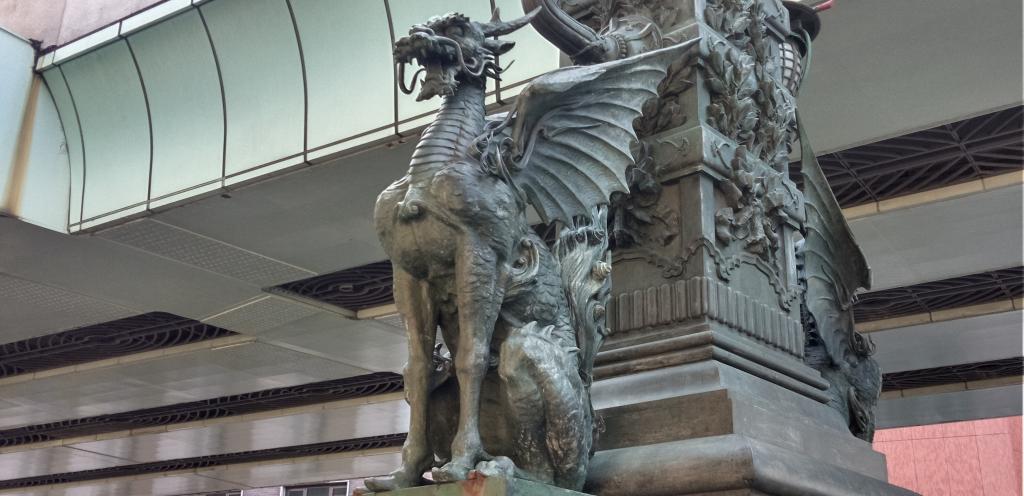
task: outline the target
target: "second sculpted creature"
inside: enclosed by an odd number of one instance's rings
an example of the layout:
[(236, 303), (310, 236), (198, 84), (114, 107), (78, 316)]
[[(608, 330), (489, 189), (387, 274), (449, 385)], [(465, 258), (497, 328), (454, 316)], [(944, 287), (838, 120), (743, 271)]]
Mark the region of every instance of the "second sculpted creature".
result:
[[(632, 126), (646, 100), (654, 98), (670, 64), (683, 60), (697, 44), (692, 42), (594, 66), (562, 68), (537, 78), (524, 89), (511, 113), (489, 121), (485, 115), (485, 81), (501, 76), (495, 58), (509, 51), (514, 43), (496, 39), (528, 24), (531, 15), (512, 21), (476, 22), (455, 13), (429, 19), (396, 42), (394, 51), (404, 93), (413, 93), (404, 83), (404, 64), (417, 62), (423, 77), (417, 100), (442, 96), (443, 106), (416, 146), (407, 174), (380, 194), (374, 211), (377, 233), (394, 266), (395, 298), (408, 332), (409, 359), (405, 372), (406, 396), (411, 409), (408, 436), (402, 451), (402, 465), (389, 475), (367, 480), (368, 489), (382, 491), (427, 483), (422, 474), (431, 469), (434, 482), (465, 480), (473, 469), (487, 475), (514, 476), (575, 489), (582, 488), (592, 450), (594, 421), (589, 392), (594, 357), (607, 330), (605, 318), (610, 272), (605, 217), (610, 194), (627, 189), (625, 171), (634, 162), (630, 148), (636, 137)], [(532, 205), (544, 221), (564, 226), (553, 249), (544, 244), (527, 221), (527, 205)], [(436, 352), (438, 326), (450, 355)]]

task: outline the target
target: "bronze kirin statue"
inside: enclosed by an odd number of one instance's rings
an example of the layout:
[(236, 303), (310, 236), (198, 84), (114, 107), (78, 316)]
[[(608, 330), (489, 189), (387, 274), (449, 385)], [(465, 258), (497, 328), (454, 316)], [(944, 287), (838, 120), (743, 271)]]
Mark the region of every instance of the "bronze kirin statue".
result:
[[(402, 451), (402, 465), (389, 475), (367, 480), (368, 489), (379, 491), (424, 484), (423, 473), (432, 468), (433, 481), (465, 480), (474, 469), (485, 475), (515, 476), (573, 489), (582, 488), (592, 450), (595, 423), (589, 392), (595, 354), (608, 330), (604, 320), (610, 283), (606, 211), (611, 193), (627, 191), (626, 169), (633, 164), (634, 122), (645, 102), (655, 97), (670, 64), (681, 61), (697, 43), (691, 42), (593, 66), (563, 68), (539, 77), (524, 89), (511, 113), (490, 121), (485, 115), (485, 81), (502, 73), (494, 60), (514, 45), (498, 38), (530, 23), (531, 14), (513, 21), (476, 22), (454, 13), (430, 19), (396, 42), (394, 52), (404, 92), (413, 93), (404, 83), (404, 64), (417, 62), (423, 75), (418, 101), (440, 95), (444, 101), (434, 122), (427, 127), (414, 151), (408, 173), (380, 194), (375, 208), (377, 233), (394, 267), (395, 299), (408, 331), (409, 353), (404, 382), (411, 411), (409, 433)], [(528, 204), (546, 221), (564, 226), (553, 248), (546, 246), (527, 222)], [(449, 354), (435, 345), (438, 326)]]

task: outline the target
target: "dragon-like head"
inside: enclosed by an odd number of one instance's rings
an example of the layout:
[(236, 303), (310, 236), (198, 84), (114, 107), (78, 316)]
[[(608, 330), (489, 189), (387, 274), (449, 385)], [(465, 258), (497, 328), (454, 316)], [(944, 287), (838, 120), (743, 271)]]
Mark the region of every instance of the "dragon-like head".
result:
[[(455, 13), (432, 17), (425, 23), (413, 26), (406, 37), (400, 39), (395, 43), (394, 56), (398, 68), (400, 90), (409, 95), (415, 90), (416, 79), (420, 73), (425, 73), (417, 101), (425, 100), (437, 96), (452, 96), (460, 82), (476, 80), (481, 81), (488, 76), (499, 80), (500, 69), (495, 62), (495, 56), (507, 52), (514, 46), (514, 42), (500, 40), (493, 38), (510, 33), (528, 24), (536, 11), (512, 21), (501, 21), (495, 9), (492, 21), (485, 23), (472, 21), (464, 15)], [(414, 61), (422, 67), (413, 77), (412, 88), (406, 87), (404, 69), (406, 64)]]

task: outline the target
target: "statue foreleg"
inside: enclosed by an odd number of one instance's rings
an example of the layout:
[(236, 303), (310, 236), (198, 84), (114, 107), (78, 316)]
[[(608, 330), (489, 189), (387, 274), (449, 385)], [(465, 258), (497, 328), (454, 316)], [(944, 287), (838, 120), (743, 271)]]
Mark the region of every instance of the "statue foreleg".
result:
[(409, 356), (404, 372), (404, 378), (406, 398), (410, 406), (410, 422), (409, 431), (402, 450), (402, 466), (388, 475), (366, 480), (367, 488), (376, 491), (385, 491), (422, 484), (422, 475), (433, 463), (433, 451), (428, 441), (428, 400), (432, 367), (432, 357), (436, 334), (436, 312), (426, 283), (415, 279), (396, 265), (394, 269), (394, 289), (396, 305), (403, 317), (407, 332)]
[(499, 267), (498, 258), (494, 251), (483, 243), (462, 240), (457, 256), (455, 273), (459, 326), (459, 338), (454, 354), (454, 366), (459, 389), (459, 426), (452, 445), (452, 460), (432, 473), (436, 481), (464, 480), (479, 461), (492, 458), (483, 450), (479, 429), (479, 414), (481, 385), (488, 368), (490, 346), (495, 324), (504, 295), (505, 276)]

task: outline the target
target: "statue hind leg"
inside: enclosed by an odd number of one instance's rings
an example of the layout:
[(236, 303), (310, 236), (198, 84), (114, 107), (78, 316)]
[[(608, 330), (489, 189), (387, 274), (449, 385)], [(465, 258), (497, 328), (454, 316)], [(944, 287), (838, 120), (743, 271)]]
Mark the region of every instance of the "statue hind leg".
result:
[[(526, 441), (519, 444), (523, 449), (517, 453), (518, 469), (524, 471), (519, 476), (557, 485), (561, 487), (580, 489), (584, 482), (593, 437), (590, 423), (591, 409), (588, 395), (579, 376), (577, 358), (552, 336), (552, 325), (542, 328), (534, 321), (512, 332), (502, 345), (498, 370), (507, 387), (509, 403), (515, 417), (514, 439)], [(537, 449), (541, 445), (547, 449)]]
[(436, 336), (436, 312), (426, 283), (417, 279), (394, 265), (394, 289), (396, 305), (403, 318), (407, 332), (409, 356), (404, 372), (406, 399), (410, 406), (410, 420), (409, 431), (402, 450), (402, 466), (388, 475), (366, 480), (366, 487), (374, 491), (385, 491), (422, 484), (422, 475), (433, 463), (433, 450), (428, 440), (429, 400), (433, 348)]

